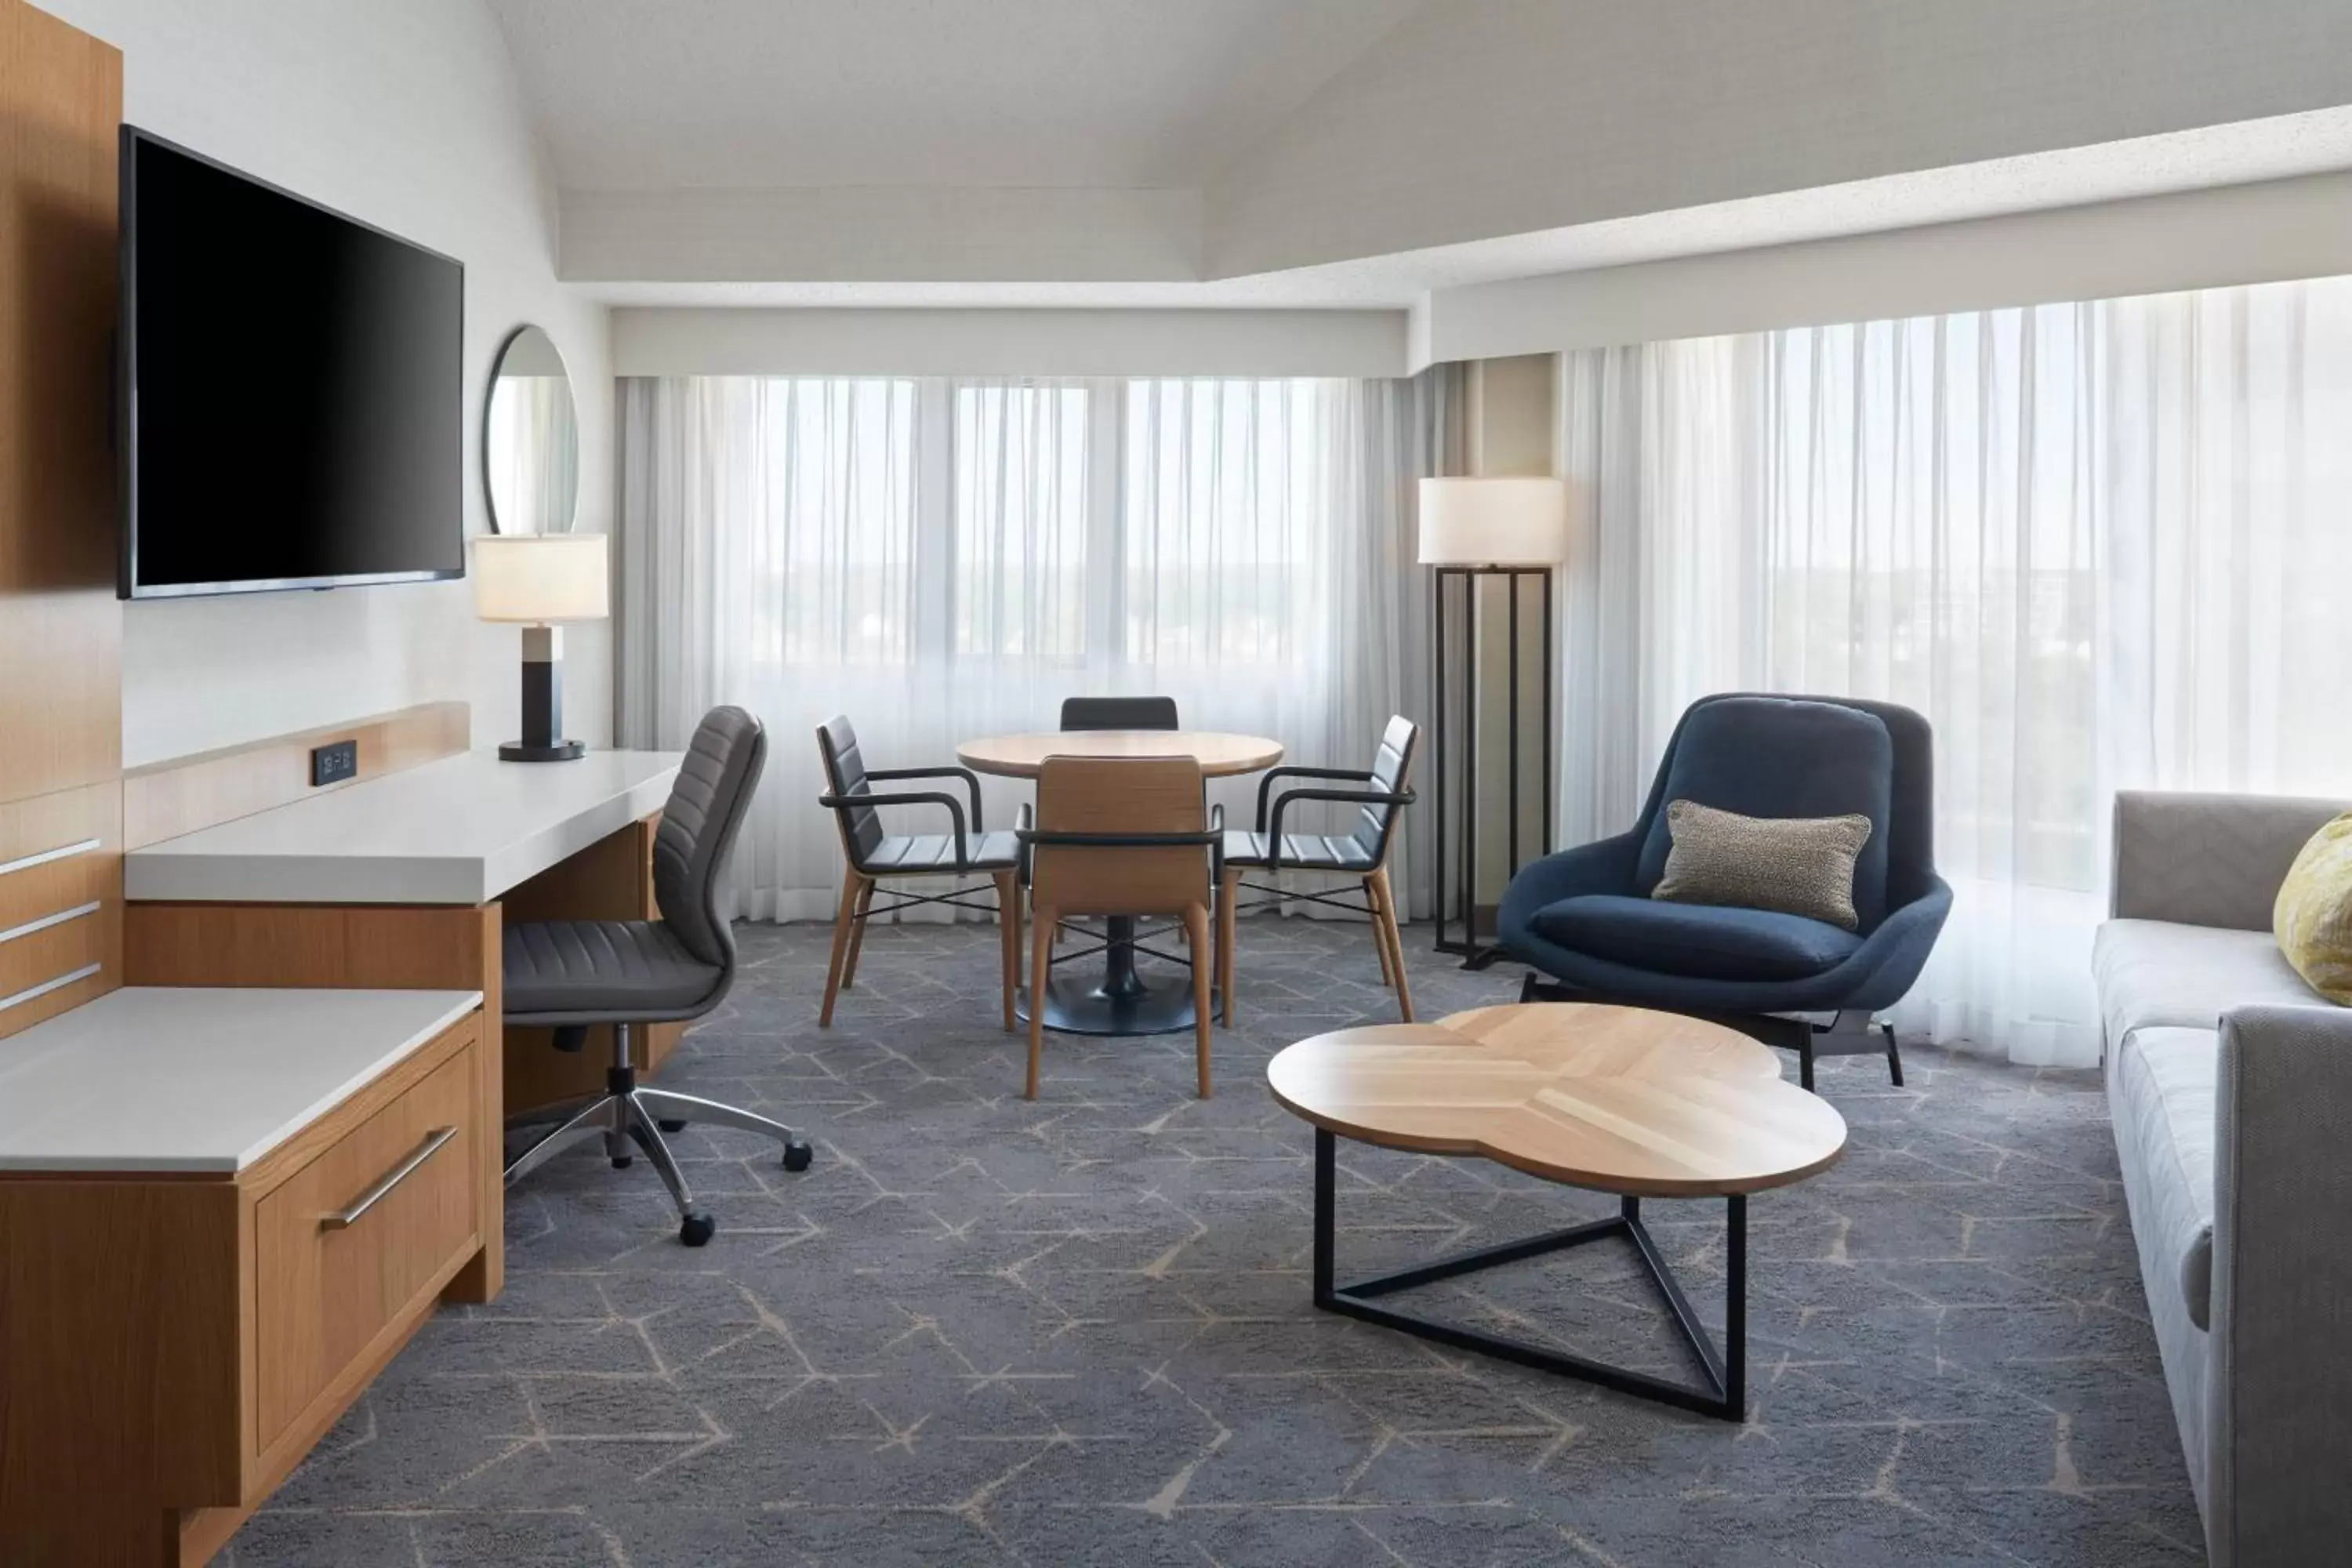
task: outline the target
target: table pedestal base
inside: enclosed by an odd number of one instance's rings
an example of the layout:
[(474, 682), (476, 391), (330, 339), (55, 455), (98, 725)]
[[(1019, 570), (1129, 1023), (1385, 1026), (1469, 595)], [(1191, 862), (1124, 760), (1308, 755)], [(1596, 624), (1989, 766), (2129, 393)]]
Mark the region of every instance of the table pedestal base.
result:
[[(1108, 916), (1104, 942), (1105, 964), (1101, 981), (1090, 986), (1080, 981), (1049, 980), (1045, 995), (1044, 1027), (1059, 1032), (1091, 1037), (1138, 1037), (1193, 1030), (1197, 1023), (1191, 977), (1155, 985), (1145, 980), (1136, 967), (1136, 919), (1131, 916)], [(1025, 987), (1016, 993), (1016, 1016), (1023, 1024), (1029, 1022), (1035, 1001)]]
[[(1745, 1418), (1746, 1198), (1740, 1194), (1728, 1195), (1726, 1327), (1722, 1349), (1711, 1340), (1640, 1217), (1638, 1196), (1624, 1196), (1620, 1215), (1452, 1257), (1373, 1279), (1336, 1287), (1334, 1277), (1336, 1136), (1319, 1128), (1316, 1131), (1313, 1287), (1317, 1307), (1440, 1342), (1735, 1422)], [(1705, 1387), (1696, 1388), (1569, 1353), (1378, 1305), (1375, 1297), (1620, 1236), (1632, 1240), (1705, 1373)]]

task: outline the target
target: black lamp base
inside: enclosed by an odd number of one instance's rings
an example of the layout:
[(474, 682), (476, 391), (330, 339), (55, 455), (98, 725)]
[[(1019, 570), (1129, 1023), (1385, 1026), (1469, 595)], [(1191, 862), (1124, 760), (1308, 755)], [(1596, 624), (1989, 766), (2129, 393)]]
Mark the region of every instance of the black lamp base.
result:
[(566, 740), (542, 745), (518, 741), (502, 743), (499, 748), (499, 757), (502, 762), (543, 763), (576, 760), (583, 757), (588, 750), (583, 742)]

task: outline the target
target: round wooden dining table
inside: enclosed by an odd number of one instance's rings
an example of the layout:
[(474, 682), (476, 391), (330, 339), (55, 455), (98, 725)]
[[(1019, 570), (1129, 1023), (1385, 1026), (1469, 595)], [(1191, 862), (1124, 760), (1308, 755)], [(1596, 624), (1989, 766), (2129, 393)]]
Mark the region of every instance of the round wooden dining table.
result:
[[(1103, 730), (1009, 734), (967, 741), (958, 747), (959, 762), (977, 773), (1034, 779), (1048, 756), (1124, 758), (1191, 756), (1209, 777), (1239, 775), (1272, 767), (1285, 753), (1280, 742), (1263, 737), (1212, 731)], [(1021, 994), (1015, 1006), (1024, 1023), (1034, 1006), (1043, 1006), (1045, 1026), (1060, 1032), (1099, 1037), (1141, 1036), (1191, 1030), (1196, 1024), (1190, 984), (1151, 984), (1136, 971), (1136, 919), (1130, 915), (1106, 918), (1104, 970), (1097, 984), (1052, 980), (1043, 999)]]

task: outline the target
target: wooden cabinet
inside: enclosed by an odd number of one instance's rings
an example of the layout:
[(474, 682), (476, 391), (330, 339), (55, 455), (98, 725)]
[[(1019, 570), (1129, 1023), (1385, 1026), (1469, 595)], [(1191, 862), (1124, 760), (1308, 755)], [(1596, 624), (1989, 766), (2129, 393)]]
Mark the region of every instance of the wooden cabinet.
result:
[(398, 1060), (239, 1172), (0, 1172), (0, 1562), (87, 1565), (205, 1563), (323, 1435), (431, 1312), (443, 1292), (483, 1247), (481, 1162), (499, 1134), (490, 1110), (497, 1063), (476, 1010)]
[(255, 1201), (256, 1335), (270, 1352), (257, 1358), (257, 1440), (265, 1450), (389, 1329), (422, 1302), (429, 1302), (449, 1268), (478, 1246), (479, 1187), (473, 1165), (484, 1130), (478, 1123), (478, 1053), (469, 1046)]

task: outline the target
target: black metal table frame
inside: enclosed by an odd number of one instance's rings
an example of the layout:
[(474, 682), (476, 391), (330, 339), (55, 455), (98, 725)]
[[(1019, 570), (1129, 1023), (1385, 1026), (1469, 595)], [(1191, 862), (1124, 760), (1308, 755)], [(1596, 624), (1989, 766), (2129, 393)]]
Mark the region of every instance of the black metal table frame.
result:
[[(1313, 1288), (1315, 1306), (1425, 1339), (1734, 1422), (1744, 1419), (1746, 1405), (1746, 1195), (1727, 1195), (1726, 1321), (1722, 1347), (1711, 1339), (1640, 1216), (1640, 1197), (1623, 1194), (1619, 1215), (1451, 1257), (1343, 1287), (1335, 1283), (1336, 1134), (1318, 1127), (1315, 1152)], [(1621, 1236), (1631, 1240), (1673, 1313), (1675, 1323), (1703, 1368), (1706, 1385), (1697, 1388), (1570, 1353), (1379, 1305), (1376, 1297)]]

